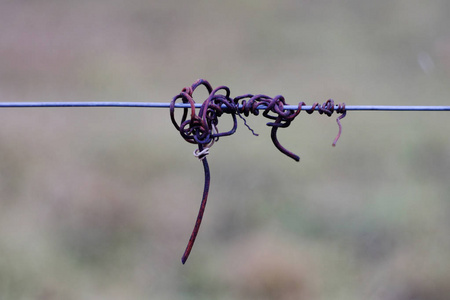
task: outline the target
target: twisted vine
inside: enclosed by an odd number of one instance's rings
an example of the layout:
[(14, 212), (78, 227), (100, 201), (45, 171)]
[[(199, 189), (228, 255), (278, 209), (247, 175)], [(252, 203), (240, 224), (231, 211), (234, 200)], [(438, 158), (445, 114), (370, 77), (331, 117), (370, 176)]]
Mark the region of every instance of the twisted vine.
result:
[[(247, 94), (231, 98), (229, 87), (221, 86), (213, 89), (207, 80), (199, 79), (192, 86), (183, 88), (180, 94), (174, 97), (170, 104), (170, 116), (173, 124), (187, 142), (199, 145), (194, 153), (203, 163), (205, 176), (204, 193), (194, 229), (182, 258), (182, 263), (185, 263), (191, 251), (201, 224), (208, 196), (210, 181), (210, 175), (209, 166), (206, 158), (212, 145), (222, 137), (234, 134), (237, 128), (237, 115), (243, 120), (245, 125), (253, 134), (257, 135), (248, 125), (245, 118), (251, 114), (257, 116), (262, 110), (262, 115), (272, 121), (266, 124), (271, 127), (271, 139), (276, 148), (292, 159), (299, 161), (300, 157), (283, 147), (278, 140), (277, 134), (278, 128), (287, 128), (300, 113), (305, 103), (300, 101), (296, 110), (285, 109), (286, 102), (284, 97), (280, 95), (274, 97), (258, 94)], [(323, 104), (315, 103), (306, 112), (311, 115), (314, 111), (330, 116), (335, 112), (340, 114), (336, 119), (339, 129), (338, 133), (332, 144), (335, 146), (342, 132), (342, 127), (340, 121), (346, 114), (345, 103), (335, 105), (334, 101), (330, 99)], [(197, 115), (193, 95), (200, 86), (206, 87), (209, 95), (200, 108)], [(234, 125), (227, 131), (222, 132), (218, 131), (219, 118), (224, 114), (230, 114)], [(185, 104), (189, 104), (189, 108), (184, 108), (180, 123), (175, 119), (175, 103), (180, 100)]]

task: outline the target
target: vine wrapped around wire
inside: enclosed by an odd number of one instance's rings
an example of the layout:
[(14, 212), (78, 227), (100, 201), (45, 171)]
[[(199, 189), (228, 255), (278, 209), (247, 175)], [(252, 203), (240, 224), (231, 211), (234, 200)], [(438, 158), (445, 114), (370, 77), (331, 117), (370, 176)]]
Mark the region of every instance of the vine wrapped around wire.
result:
[[(278, 127), (287, 128), (300, 113), (305, 103), (300, 101), (297, 110), (290, 110), (283, 108), (286, 104), (284, 96), (279, 95), (272, 98), (268, 96), (259, 94), (257, 95), (247, 94), (231, 98), (229, 87), (221, 86), (213, 89), (207, 80), (199, 79), (192, 86), (184, 88), (181, 93), (174, 97), (170, 104), (170, 116), (173, 124), (187, 142), (199, 145), (193, 154), (203, 161), (205, 177), (204, 193), (196, 223), (188, 244), (182, 258), (183, 265), (186, 261), (194, 244), (202, 220), (208, 196), (210, 181), (210, 174), (209, 167), (206, 157), (209, 153), (210, 147), (221, 137), (232, 135), (237, 130), (237, 119), (236, 115), (243, 119), (244, 123), (254, 135), (258, 135), (248, 126), (245, 118), (252, 114), (257, 116), (262, 109), (262, 115), (271, 120), (267, 125), (271, 127), (271, 138), (277, 149), (294, 160), (299, 161), (300, 157), (283, 147), (278, 140), (277, 135)], [(315, 111), (330, 116), (335, 112), (340, 114), (336, 120), (339, 128), (338, 133), (332, 145), (335, 146), (342, 132), (342, 127), (340, 121), (346, 115), (345, 102), (337, 105), (331, 99), (322, 104), (315, 103), (306, 111), (309, 115)], [(200, 108), (197, 115), (193, 95), (196, 89), (203, 85), (207, 90), (209, 95)], [(227, 131), (222, 132), (218, 131), (219, 118), (224, 114), (232, 115), (233, 127)], [(191, 107), (184, 108), (180, 123), (175, 120), (175, 103), (179, 100)]]

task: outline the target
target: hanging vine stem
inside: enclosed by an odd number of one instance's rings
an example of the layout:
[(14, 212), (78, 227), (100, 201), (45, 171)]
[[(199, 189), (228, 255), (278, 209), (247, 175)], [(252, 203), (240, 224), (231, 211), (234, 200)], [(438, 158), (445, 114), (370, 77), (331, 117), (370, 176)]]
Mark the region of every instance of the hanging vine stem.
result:
[[(198, 149), (194, 150), (194, 155), (202, 161), (204, 167), (205, 181), (203, 195), (199, 211), (195, 225), (182, 259), (183, 265), (189, 256), (198, 233), (206, 206), (210, 183), (210, 172), (208, 163), (206, 158), (212, 145), (222, 137), (232, 135), (237, 129), (237, 115), (244, 121), (244, 125), (255, 135), (258, 136), (247, 123), (245, 118), (252, 114), (256, 116), (262, 111), (262, 115), (271, 120), (267, 125), (271, 127), (271, 139), (276, 148), (295, 161), (299, 161), (300, 157), (283, 147), (278, 140), (277, 133), (279, 127), (286, 128), (300, 113), (305, 103), (301, 101), (295, 110), (285, 108), (287, 105), (283, 96), (279, 95), (272, 98), (268, 96), (259, 94), (258, 95), (248, 94), (231, 98), (229, 87), (221, 86), (213, 89), (207, 80), (199, 79), (192, 86), (183, 88), (180, 94), (174, 97), (170, 104), (170, 116), (173, 124), (187, 142), (198, 145)], [(331, 145), (335, 146), (342, 132), (342, 127), (340, 121), (346, 114), (345, 103), (336, 105), (331, 98), (321, 105), (315, 102), (306, 112), (311, 115), (315, 110), (320, 114), (325, 114), (330, 117), (335, 111), (341, 115), (336, 119), (339, 129), (338, 134)], [(196, 113), (196, 104), (193, 97), (195, 90), (201, 86), (205, 87), (209, 94), (208, 98), (203, 102), (198, 113)], [(219, 118), (225, 113), (231, 115), (233, 123), (232, 129), (220, 133), (218, 129)], [(182, 120), (178, 123), (175, 117), (175, 107), (178, 100), (187, 105), (183, 109)]]

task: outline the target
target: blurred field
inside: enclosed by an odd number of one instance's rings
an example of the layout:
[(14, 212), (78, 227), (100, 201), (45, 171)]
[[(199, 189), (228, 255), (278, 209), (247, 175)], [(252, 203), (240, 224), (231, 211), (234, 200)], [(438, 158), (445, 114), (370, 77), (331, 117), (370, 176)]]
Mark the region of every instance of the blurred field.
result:
[[(343, 122), (343, 133), (336, 149), (330, 146), (338, 130), (333, 117), (301, 115), (288, 129), (280, 130), (280, 139), (285, 146), (302, 157), (299, 164), (279, 153), (270, 140), (270, 131), (262, 117), (248, 117), (248, 123), (261, 136), (255, 137), (240, 123), (236, 134), (222, 139), (213, 147), (209, 158), (212, 175), (210, 197), (200, 233), (186, 266), (179, 262), (193, 226), (202, 194), (203, 177), (201, 164), (191, 155), (194, 147), (183, 140), (170, 123), (168, 109), (90, 109), (0, 109), (0, 299), (385, 299), (390, 300), (447, 299), (450, 292), (450, 115), (446, 113), (403, 113), (349, 112)], [(330, 98), (349, 104), (450, 105), (450, 3), (446, 1), (152, 1), (0, 1), (0, 101), (145, 101), (168, 102), (184, 87), (203, 77), (214, 86), (227, 85), (234, 96), (246, 93), (283, 94), (289, 103), (324, 101)]]

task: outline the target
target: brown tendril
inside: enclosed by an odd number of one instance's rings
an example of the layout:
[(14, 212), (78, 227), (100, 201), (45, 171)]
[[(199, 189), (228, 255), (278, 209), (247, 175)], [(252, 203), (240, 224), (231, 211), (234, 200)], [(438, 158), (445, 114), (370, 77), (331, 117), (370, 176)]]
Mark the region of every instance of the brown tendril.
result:
[[(258, 116), (261, 109), (263, 116), (271, 120), (266, 125), (271, 127), (271, 139), (278, 150), (294, 160), (299, 161), (300, 157), (283, 147), (278, 140), (277, 133), (279, 127), (286, 128), (300, 113), (305, 103), (300, 101), (296, 110), (285, 109), (286, 102), (284, 97), (280, 95), (274, 97), (258, 94), (247, 94), (231, 98), (229, 87), (221, 86), (213, 89), (207, 80), (199, 79), (192, 86), (183, 88), (180, 94), (174, 97), (170, 104), (170, 116), (173, 124), (187, 142), (198, 145), (198, 149), (194, 153), (203, 163), (205, 175), (205, 183), (202, 201), (196, 223), (188, 244), (182, 258), (183, 265), (190, 253), (200, 227), (207, 200), (210, 182), (210, 174), (209, 167), (206, 157), (209, 153), (209, 149), (215, 141), (218, 141), (220, 137), (232, 135), (236, 131), (237, 125), (236, 114), (244, 121), (244, 125), (255, 135), (257, 135), (247, 123), (245, 118), (252, 114)], [(339, 129), (338, 134), (331, 145), (335, 146), (342, 132), (340, 120), (346, 116), (345, 103), (335, 105), (331, 98), (321, 105), (316, 102), (306, 112), (311, 115), (315, 110), (320, 114), (324, 114), (330, 117), (335, 112), (340, 114), (336, 119)], [(209, 94), (208, 98), (204, 101), (197, 115), (193, 95), (196, 89), (201, 86), (205, 87)], [(227, 131), (221, 132), (217, 129), (219, 118), (225, 113), (231, 115), (233, 123), (232, 128)], [(179, 124), (175, 117), (175, 104), (179, 99), (185, 104), (189, 104), (189, 108), (183, 108), (183, 113)]]

